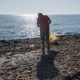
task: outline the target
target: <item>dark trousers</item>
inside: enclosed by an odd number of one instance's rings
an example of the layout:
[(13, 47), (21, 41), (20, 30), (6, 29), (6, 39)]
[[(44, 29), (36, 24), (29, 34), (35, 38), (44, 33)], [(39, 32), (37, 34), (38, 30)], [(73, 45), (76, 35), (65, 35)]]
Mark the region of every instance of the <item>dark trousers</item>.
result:
[(48, 52), (50, 48), (49, 47), (49, 27), (45, 29), (44, 30), (40, 29), (40, 34), (42, 42), (42, 50), (45, 51), (45, 50), (44, 47), (45, 49), (45, 44), (44, 44), (46, 39), (47, 43), (47, 46)]

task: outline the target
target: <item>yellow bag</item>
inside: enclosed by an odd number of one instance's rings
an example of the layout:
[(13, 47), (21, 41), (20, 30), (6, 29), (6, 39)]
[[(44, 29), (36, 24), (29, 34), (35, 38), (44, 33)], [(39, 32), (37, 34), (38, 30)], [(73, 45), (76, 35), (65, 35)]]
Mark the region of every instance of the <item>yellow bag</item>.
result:
[(49, 34), (49, 43), (51, 43), (59, 38), (53, 33), (51, 31)]

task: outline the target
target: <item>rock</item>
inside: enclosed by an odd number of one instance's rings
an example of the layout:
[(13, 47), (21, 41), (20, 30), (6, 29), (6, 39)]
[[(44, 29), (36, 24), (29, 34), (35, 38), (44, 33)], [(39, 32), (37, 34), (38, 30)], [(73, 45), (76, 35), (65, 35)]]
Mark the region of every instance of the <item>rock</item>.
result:
[[(59, 40), (54, 43), (56, 44), (51, 44), (51, 49), (49, 53), (47, 53), (47, 50), (45, 54), (42, 54), (41, 49), (41, 43), (40, 39), (35, 39), (21, 40), (16, 40), (4, 41), (0, 41), (0, 53), (1, 51), (0, 58), (0, 79), (3, 80), (23, 80), (21, 79), (28, 80), (68, 80), (69, 78), (73, 80), (74, 79), (78, 80), (77, 79), (77, 77), (80, 78), (80, 47), (80, 36), (77, 36), (77, 38), (73, 36), (60, 36), (60, 38)], [(33, 42), (35, 41), (35, 43), (33, 46)], [(47, 48), (46, 44), (45, 47)], [(7, 44), (7, 43), (11, 43), (9, 44)], [(6, 43), (6, 44), (5, 45), (5, 41)]]

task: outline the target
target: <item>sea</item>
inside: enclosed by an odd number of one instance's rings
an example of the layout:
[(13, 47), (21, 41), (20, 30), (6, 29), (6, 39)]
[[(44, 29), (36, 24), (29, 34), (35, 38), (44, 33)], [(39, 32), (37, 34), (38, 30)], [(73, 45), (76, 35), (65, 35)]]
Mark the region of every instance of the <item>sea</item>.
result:
[[(37, 27), (37, 15), (13, 15), (3, 14), (5, 15), (0, 14), (0, 40), (8, 40), (19, 39), (34, 38), (40, 37), (40, 34), (39, 27)], [(56, 34), (57, 35), (72, 35), (76, 34), (80, 35), (80, 15), (78, 14), (62, 14), (64, 15), (60, 14), (61, 15), (57, 14), (59, 15), (47, 15), (50, 17), (51, 21), (50, 28), (50, 32), (52, 32)]]

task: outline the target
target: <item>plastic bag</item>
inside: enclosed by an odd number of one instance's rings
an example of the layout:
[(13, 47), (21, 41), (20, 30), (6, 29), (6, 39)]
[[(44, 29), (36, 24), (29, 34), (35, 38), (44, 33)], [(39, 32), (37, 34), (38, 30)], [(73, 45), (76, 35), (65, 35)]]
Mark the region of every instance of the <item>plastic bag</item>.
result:
[(58, 37), (52, 32), (50, 32), (49, 35), (49, 43), (51, 43), (55, 41), (56, 40), (58, 40)]

